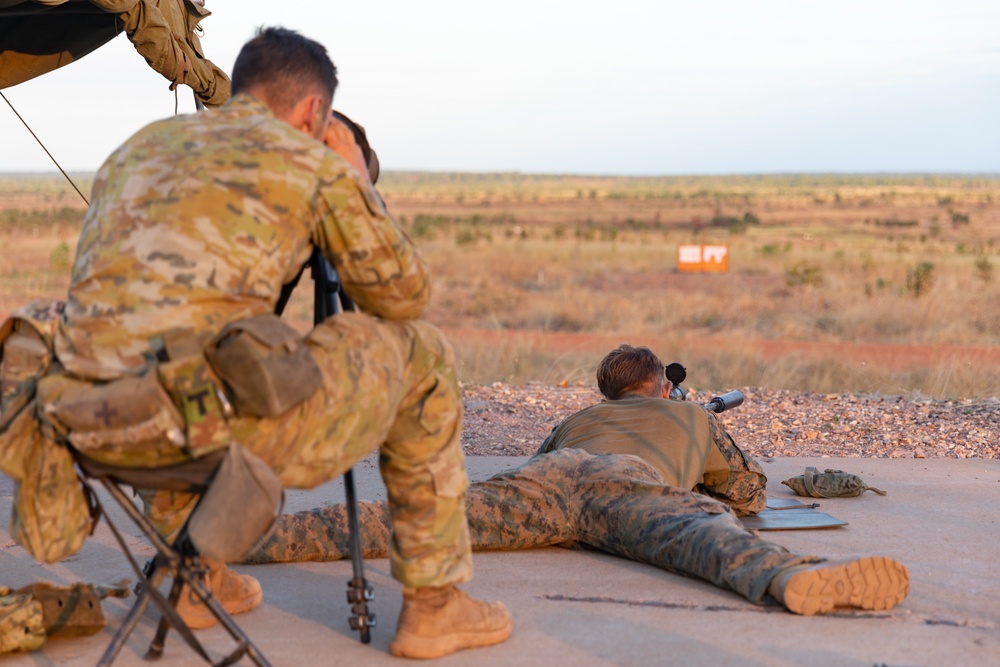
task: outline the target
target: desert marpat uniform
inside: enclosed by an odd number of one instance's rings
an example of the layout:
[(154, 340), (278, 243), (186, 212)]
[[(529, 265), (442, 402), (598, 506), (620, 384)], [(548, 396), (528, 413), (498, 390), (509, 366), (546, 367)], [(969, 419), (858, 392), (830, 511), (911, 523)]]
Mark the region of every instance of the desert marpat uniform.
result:
[[(547, 546), (584, 546), (702, 579), (737, 592), (753, 602), (761, 602), (772, 578), (786, 567), (822, 560), (814, 557), (796, 555), (747, 531), (726, 505), (703, 495), (665, 484), (658, 471), (641, 459), (630, 455), (593, 454), (577, 449), (567, 449), (532, 457), (525, 464), (469, 486), (466, 508), (474, 550), (513, 550)], [(245, 563), (334, 560), (351, 557), (348, 524), (343, 504), (280, 516), (276, 530), (263, 546), (246, 558)], [(362, 502), (358, 504), (364, 557), (385, 557), (391, 533), (386, 503)]]
[[(461, 582), (472, 575), (463, 493), (467, 484), (460, 443), (461, 403), (449, 345), (435, 328), (417, 320), (429, 298), (429, 281), (424, 263), (405, 234), (387, 214), (371, 184), (324, 144), (289, 126), (251, 96), (238, 95), (221, 109), (155, 122), (137, 133), (109, 157), (98, 173), (73, 268), (68, 303), (54, 345), (59, 360), (74, 376), (104, 381), (142, 372), (154, 363), (153, 340), (168, 329), (189, 328), (207, 337), (235, 320), (273, 312), (282, 287), (295, 276), (317, 245), (336, 269), (345, 290), (365, 313), (345, 313), (317, 325), (305, 339), (322, 372), (322, 387), (308, 399), (276, 418), (235, 417), (228, 424), (234, 438), (274, 467), (285, 486), (309, 488), (338, 476), (376, 447), (382, 447), (380, 466), (387, 487), (395, 531), (391, 546), (394, 576), (410, 587)], [(188, 499), (160, 495), (152, 502), (152, 513), (166, 531)]]
[[(560, 424), (533, 457), (520, 466), (469, 486), (466, 509), (474, 550), (512, 550), (536, 547), (581, 545), (705, 580), (737, 592), (753, 602), (761, 602), (774, 575), (789, 566), (822, 560), (811, 556), (795, 555), (746, 531), (728, 506), (755, 513), (766, 506), (765, 478), (757, 462), (743, 454), (713, 416), (700, 406), (656, 398), (607, 402), (577, 413)], [(246, 562), (257, 563), (349, 558), (349, 534), (345, 507), (338, 505), (282, 516), (274, 534)], [(384, 557), (391, 532), (385, 503), (359, 503), (363, 552), (366, 557)], [(654, 423), (672, 420), (687, 427), (678, 431), (671, 427), (647, 432), (658, 437), (635, 439), (618, 429), (645, 412)], [(628, 453), (607, 453), (599, 450), (645, 447), (645, 454), (662, 465), (654, 466), (643, 457)], [(717, 458), (709, 452), (714, 449), (729, 466), (707, 473), (704, 465)], [(721, 502), (689, 489), (697, 483), (703, 492), (718, 491)], [(605, 447), (597, 444), (610, 427), (613, 436)], [(677, 485), (677, 474), (682, 471), (688, 488)], [(579, 444), (593, 442), (594, 454)]]

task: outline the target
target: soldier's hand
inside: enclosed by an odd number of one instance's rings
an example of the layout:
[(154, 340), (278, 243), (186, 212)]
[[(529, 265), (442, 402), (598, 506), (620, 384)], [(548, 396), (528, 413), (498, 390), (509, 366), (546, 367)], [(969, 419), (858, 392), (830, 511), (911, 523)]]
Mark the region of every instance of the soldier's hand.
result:
[(361, 149), (355, 140), (352, 130), (343, 122), (333, 115), (331, 110), (331, 122), (325, 138), (325, 144), (344, 158), (363, 176), (370, 179), (366, 161)]

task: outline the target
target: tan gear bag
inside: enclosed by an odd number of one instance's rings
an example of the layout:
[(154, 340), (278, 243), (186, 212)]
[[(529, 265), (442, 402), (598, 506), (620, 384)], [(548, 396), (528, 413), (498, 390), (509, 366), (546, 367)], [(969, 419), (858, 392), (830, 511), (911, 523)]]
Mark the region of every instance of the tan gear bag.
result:
[(264, 461), (238, 443), (233, 442), (209, 487), (189, 520), (188, 532), (192, 542), (203, 556), (227, 562), (234, 562), (241, 559), (266, 537), (282, 510), (284, 499), (283, 488), (276, 474)]
[(105, 383), (93, 383), (61, 375), (51, 375), (38, 382), (37, 399), (42, 418), (62, 438), (87, 457), (106, 464), (130, 467), (159, 467), (187, 460), (184, 419), (160, 383), (156, 372), (148, 372), (138, 377), (125, 377)]
[(241, 320), (228, 324), (209, 345), (205, 353), (209, 362), (231, 393), (236, 413), (241, 416), (276, 417), (311, 397), (322, 384), (322, 373), (300, 334), (274, 314), (266, 314)]
[(859, 476), (839, 470), (827, 469), (823, 473), (819, 473), (816, 467), (807, 467), (804, 474), (780, 482), (789, 487), (798, 495), (804, 497), (826, 498), (845, 497), (857, 497), (869, 490), (884, 496), (887, 492), (877, 488), (867, 485)]

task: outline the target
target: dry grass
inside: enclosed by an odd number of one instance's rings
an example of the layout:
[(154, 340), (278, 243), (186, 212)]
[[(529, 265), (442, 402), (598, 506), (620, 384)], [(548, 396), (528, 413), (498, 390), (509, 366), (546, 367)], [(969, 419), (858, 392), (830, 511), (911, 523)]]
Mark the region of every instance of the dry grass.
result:
[[(435, 269), (435, 295), (428, 318), (449, 332), (459, 354), (459, 378), (468, 383), (590, 380), (601, 353), (624, 340), (652, 345), (662, 356), (686, 363), (696, 387), (761, 386), (822, 392), (873, 392), (950, 397), (994, 396), (1000, 377), (1000, 177), (890, 176), (798, 176), (635, 178), (477, 174), (386, 173), (379, 185), (391, 211), (409, 230)], [(0, 211), (4, 249), (0, 263), (0, 313), (34, 297), (56, 295), (65, 289), (66, 265), (83, 207), (70, 187), (53, 178), (0, 178)], [(678, 244), (721, 243), (730, 246), (730, 273), (722, 275), (678, 274), (675, 269)], [(287, 315), (306, 327), (312, 318), (307, 284), (302, 286)]]

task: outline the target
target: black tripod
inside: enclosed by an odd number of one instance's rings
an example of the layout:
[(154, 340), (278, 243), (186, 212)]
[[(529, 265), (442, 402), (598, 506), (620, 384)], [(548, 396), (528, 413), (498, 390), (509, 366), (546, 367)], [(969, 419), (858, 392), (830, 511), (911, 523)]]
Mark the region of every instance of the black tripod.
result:
[[(368, 608), (368, 602), (374, 600), (373, 590), (365, 579), (356, 494), (352, 468), (343, 473), (350, 538), (353, 577), (348, 585), (347, 598), (352, 610), (349, 620), (351, 629), (359, 631), (361, 643), (370, 643), (370, 629), (376, 626), (376, 617)], [(318, 249), (314, 249), (309, 265), (314, 283), (314, 324), (319, 324), (329, 317), (345, 310), (356, 310), (356, 305), (341, 289), (339, 280), (334, 269)], [(293, 282), (284, 286), (275, 309), (276, 314), (280, 316), (301, 276), (301, 271)]]

